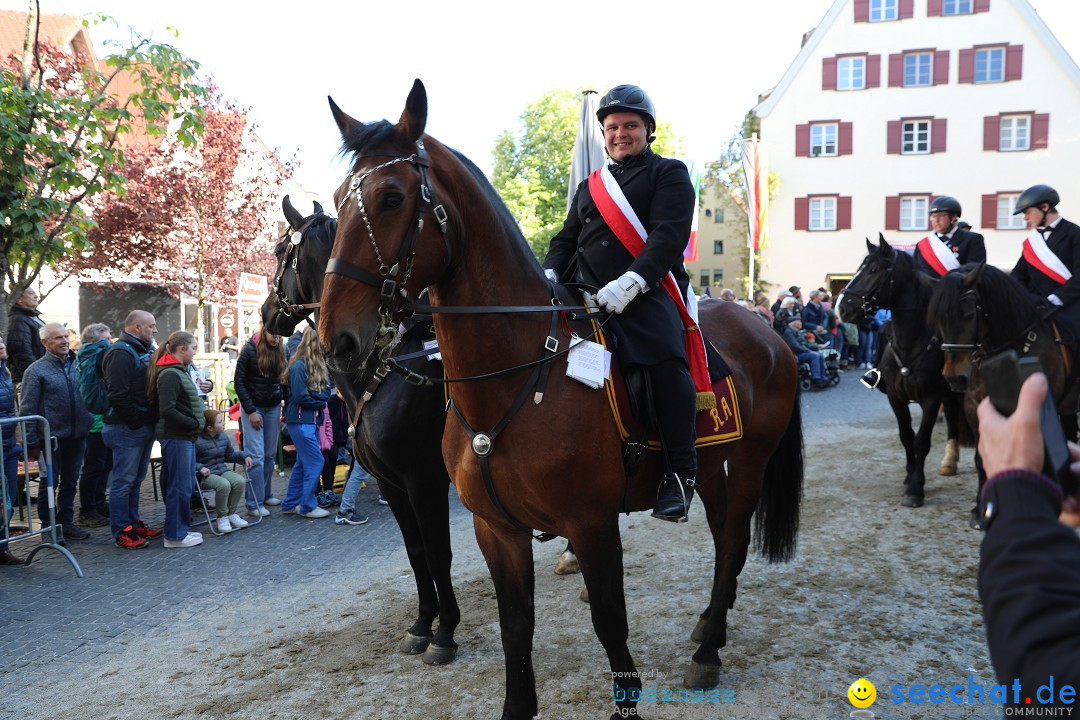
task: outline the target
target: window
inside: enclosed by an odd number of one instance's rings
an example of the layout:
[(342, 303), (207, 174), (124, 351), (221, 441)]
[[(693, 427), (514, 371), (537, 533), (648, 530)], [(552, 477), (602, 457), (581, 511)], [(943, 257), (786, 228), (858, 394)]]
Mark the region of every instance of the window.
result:
[(973, 10), (972, 0), (944, 0), (942, 7), (942, 15), (946, 16), (967, 14), (971, 14)]
[(823, 156), (834, 156), (838, 154), (837, 137), (838, 127), (836, 123), (811, 125), (810, 130), (810, 154), (812, 157)]
[(928, 198), (924, 196), (917, 196), (913, 197), (900, 197), (900, 213), (899, 230), (921, 231), (928, 228)]
[(997, 213), (996, 228), (1004, 230), (1007, 229), (1023, 229), (1027, 226), (1023, 214), (1014, 216), (1015, 206), (1019, 195), (1015, 194), (1002, 194), (997, 196)]
[(930, 135), (931, 121), (927, 120), (907, 121), (902, 123), (901, 154), (925, 154), (931, 152)]
[(1005, 80), (1005, 48), (1001, 47), (981, 48), (975, 50), (974, 83), (1002, 82)]
[(932, 53), (928, 52), (905, 54), (903, 60), (904, 64), (903, 87), (928, 86), (932, 84)]
[(701, 269), (700, 272), (700, 281), (699, 285), (703, 290), (709, 286), (710, 282), (711, 271), (707, 269)]
[(897, 0), (870, 0), (869, 7), (869, 22), (876, 22), (894, 20), (898, 19), (897, 4)]
[(724, 223), (724, 209), (718, 208), (713, 210), (713, 218), (715, 223)]
[(866, 61), (865, 56), (838, 57), (837, 64), (836, 90), (860, 90), (866, 87), (865, 65)]
[(724, 254), (724, 240), (714, 240), (714, 246), (713, 253), (716, 255), (720, 255)]
[(836, 215), (836, 211), (837, 197), (816, 197), (809, 200), (809, 222), (808, 229), (812, 231), (831, 230), (837, 230)]
[(722, 286), (724, 281), (724, 273), (723, 269), (718, 269), (713, 271), (713, 285), (718, 286)]
[(1007, 115), (1001, 116), (1000, 122), (999, 151), (1005, 151), (1030, 150), (1030, 125), (1031, 115)]

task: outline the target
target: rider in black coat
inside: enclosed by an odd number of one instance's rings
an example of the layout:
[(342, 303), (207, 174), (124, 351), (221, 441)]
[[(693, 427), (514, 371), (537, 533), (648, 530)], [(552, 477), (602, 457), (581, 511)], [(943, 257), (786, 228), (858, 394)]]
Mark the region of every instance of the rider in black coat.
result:
[[(929, 216), (932, 232), (929, 236), (931, 240), (938, 240), (944, 243), (955, 257), (959, 265), (970, 263), (986, 263), (986, 255), (984, 237), (980, 234), (958, 227), (958, 222), (961, 215), (961, 205), (954, 197), (942, 196), (935, 199), (929, 209)], [(915, 269), (939, 278), (939, 273), (925, 260), (917, 249), (914, 255)]]
[(660, 429), (669, 465), (653, 516), (672, 521), (685, 521), (697, 472), (695, 441), (696, 392), (689, 370), (682, 323), (674, 301), (660, 285), (668, 272), (673, 273), (680, 290), (684, 293), (690, 281), (683, 267), (683, 255), (690, 233), (696, 195), (684, 163), (656, 155), (649, 148), (655, 128), (655, 110), (649, 97), (637, 86), (620, 85), (609, 91), (601, 100), (597, 116), (604, 128), (606, 149), (612, 161), (608, 167), (647, 234), (645, 248), (636, 259), (623, 245), (601, 215), (585, 180), (579, 185), (562, 230), (551, 240), (544, 266), (550, 280), (585, 283), (601, 288), (596, 298), (602, 307), (619, 315), (608, 324), (617, 341), (620, 363), (647, 366), (651, 378)]

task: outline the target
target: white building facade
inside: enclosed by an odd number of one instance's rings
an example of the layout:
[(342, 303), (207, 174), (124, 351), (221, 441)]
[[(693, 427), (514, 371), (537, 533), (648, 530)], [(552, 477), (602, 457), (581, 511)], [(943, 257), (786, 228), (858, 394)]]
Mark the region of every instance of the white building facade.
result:
[(835, 0), (779, 83), (754, 110), (761, 122), (761, 136), (770, 146), (770, 171), (779, 174), (779, 192), (770, 205), (771, 246), (763, 252), (764, 276), (781, 285), (820, 286), (849, 277), (866, 253), (864, 238), (875, 240), (880, 231), (891, 244), (909, 248), (928, 233), (927, 209), (933, 197), (951, 194), (963, 204), (963, 219), (985, 236), (989, 263), (1011, 270), (1026, 234), (1021, 216), (1011, 215), (1016, 196), (1031, 184), (1047, 183), (1059, 190), (1063, 216), (1080, 218), (1080, 98), (1080, 70), (1026, 0)]

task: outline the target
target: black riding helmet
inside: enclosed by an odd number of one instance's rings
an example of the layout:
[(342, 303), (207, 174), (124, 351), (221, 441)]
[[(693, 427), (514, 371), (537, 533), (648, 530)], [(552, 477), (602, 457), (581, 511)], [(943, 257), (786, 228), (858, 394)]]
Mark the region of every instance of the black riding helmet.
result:
[(1048, 185), (1042, 184), (1037, 184), (1026, 189), (1017, 199), (1013, 215), (1018, 215), (1023, 213), (1027, 209), (1031, 207), (1037, 207), (1044, 203), (1048, 203), (1053, 210), (1060, 201), (1059, 195), (1055, 189)]
[(646, 120), (655, 127), (656, 123), (654, 106), (648, 95), (639, 87), (635, 85), (618, 85), (608, 91), (600, 100), (596, 115), (602, 125), (607, 115), (616, 112), (634, 112), (645, 116)]
[(959, 217), (961, 214), (961, 206), (958, 200), (950, 196), (942, 196), (937, 198), (931, 203), (928, 214), (932, 214), (938, 212), (945, 212)]

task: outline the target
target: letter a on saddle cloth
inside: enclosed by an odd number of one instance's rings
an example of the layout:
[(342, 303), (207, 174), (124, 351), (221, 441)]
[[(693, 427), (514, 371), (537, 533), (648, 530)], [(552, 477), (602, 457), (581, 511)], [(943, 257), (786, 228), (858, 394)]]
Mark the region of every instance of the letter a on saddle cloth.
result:
[[(631, 255), (636, 258), (645, 248), (647, 233), (609, 169), (605, 166), (590, 174), (588, 181), (589, 191), (604, 221)], [(662, 287), (672, 299), (676, 306), (685, 331), (685, 349), (697, 396), (697, 407), (699, 411), (716, 407), (716, 399), (710, 382), (703, 338), (695, 318), (691, 316), (672, 273), (668, 272), (662, 282)]]
[(932, 236), (927, 236), (918, 242), (916, 247), (920, 255), (935, 271), (941, 277), (960, 266), (958, 261), (948, 245), (942, 240)]
[(1039, 231), (1034, 231), (1024, 240), (1022, 254), (1025, 260), (1034, 268), (1045, 275), (1059, 285), (1064, 285), (1072, 276), (1070, 271), (1056, 254), (1051, 251)]

